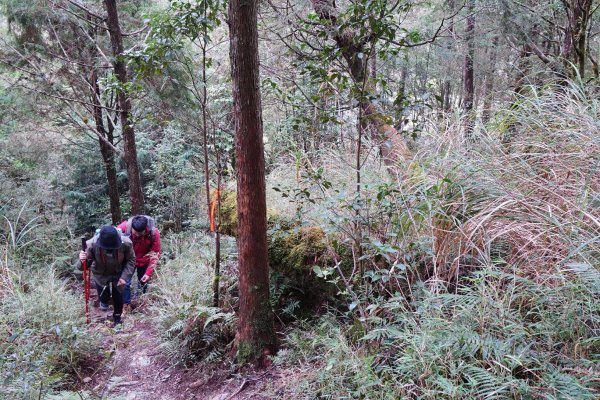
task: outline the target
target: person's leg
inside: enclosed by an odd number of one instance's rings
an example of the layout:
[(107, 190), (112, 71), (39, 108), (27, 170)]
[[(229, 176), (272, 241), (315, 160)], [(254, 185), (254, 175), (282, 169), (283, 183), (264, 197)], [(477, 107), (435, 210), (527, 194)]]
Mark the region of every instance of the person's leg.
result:
[(104, 311), (108, 310), (108, 306), (110, 299), (110, 291), (108, 285), (104, 287), (95, 283), (96, 289), (98, 294), (99, 304), (99, 308), (103, 311)]
[(122, 296), (124, 305), (125, 304), (130, 304), (131, 302), (131, 287), (132, 279), (130, 278), (125, 285)]
[(117, 289), (117, 282), (112, 282), (112, 296), (114, 305), (113, 320), (115, 324), (121, 323), (121, 317), (123, 309), (123, 293)]
[(145, 274), (147, 270), (148, 266), (143, 266), (145, 267), (138, 267), (137, 270), (137, 274), (139, 285), (141, 286), (142, 292), (142, 293), (146, 293), (148, 284), (147, 282), (145, 283), (141, 281), (141, 279)]

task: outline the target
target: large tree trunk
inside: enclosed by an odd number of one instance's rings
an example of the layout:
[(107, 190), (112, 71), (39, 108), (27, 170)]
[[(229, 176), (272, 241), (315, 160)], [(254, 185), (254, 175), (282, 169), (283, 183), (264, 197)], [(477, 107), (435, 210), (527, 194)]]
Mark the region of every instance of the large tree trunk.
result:
[(474, 40), (475, 17), (474, 14), (474, 0), (470, 0), (467, 9), (468, 14), (465, 32), (465, 38), (467, 46), (467, 51), (465, 56), (465, 60), (463, 72), (463, 110), (465, 114), (465, 124), (464, 122), (465, 135), (468, 139), (473, 140), (474, 118), (473, 108), (474, 98), (474, 67), (473, 63), (475, 47)]
[(257, 0), (231, 0), (229, 4), (230, 54), (232, 73), (234, 113), (236, 132), (235, 145), (236, 153), (238, 237), (239, 259), (239, 288), (240, 302), (238, 324), (236, 336), (237, 356), (239, 362), (266, 361), (266, 356), (275, 352), (277, 346), (272, 312), (269, 300), (269, 272), (268, 267), (265, 174), (261, 101), (259, 75), (257, 16)]
[[(334, 0), (312, 0), (314, 10), (321, 19), (331, 21), (334, 28), (333, 38), (348, 66), (351, 76), (356, 83), (363, 84), (366, 78), (367, 67), (365, 63), (365, 40), (356, 36), (355, 32), (348, 28), (341, 28), (336, 26), (337, 20), (337, 12)], [(358, 100), (363, 111), (363, 117), (369, 124), (372, 138), (381, 143), (381, 151), (385, 164), (389, 166), (397, 165), (398, 161), (410, 159), (410, 152), (402, 137), (394, 127), (386, 123), (386, 119), (379, 109), (368, 98), (357, 91)]]
[(108, 27), (114, 57), (113, 66), (115, 74), (122, 86), (122, 90), (119, 90), (117, 98), (120, 110), (120, 119), (122, 128), (123, 146), (123, 157), (127, 167), (128, 175), (130, 200), (132, 209), (131, 210), (132, 214), (143, 214), (144, 200), (140, 174), (137, 156), (137, 150), (135, 138), (135, 132), (130, 118), (131, 110), (131, 102), (129, 96), (124, 89), (128, 81), (127, 71), (125, 63), (120, 57), (123, 53), (123, 45), (122, 34), (119, 22), (116, 0), (103, 0), (108, 14), (106, 22)]

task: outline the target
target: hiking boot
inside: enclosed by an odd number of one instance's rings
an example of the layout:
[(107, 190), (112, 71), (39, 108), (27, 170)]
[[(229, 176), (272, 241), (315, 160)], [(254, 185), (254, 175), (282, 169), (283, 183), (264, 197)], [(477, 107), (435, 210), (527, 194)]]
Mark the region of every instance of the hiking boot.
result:
[(122, 324), (122, 320), (121, 315), (116, 314), (114, 315), (113, 316), (113, 327), (115, 328), (120, 325)]
[(99, 309), (102, 311), (108, 311), (109, 305), (102, 302), (99, 302)]

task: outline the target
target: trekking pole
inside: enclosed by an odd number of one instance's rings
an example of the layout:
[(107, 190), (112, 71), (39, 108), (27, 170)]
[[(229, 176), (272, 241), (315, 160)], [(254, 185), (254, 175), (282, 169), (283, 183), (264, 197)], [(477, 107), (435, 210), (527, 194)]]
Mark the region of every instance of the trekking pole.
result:
[[(89, 302), (91, 285), (90, 278), (90, 272), (87, 266), (87, 259), (82, 260), (83, 271), (84, 289), (85, 307), (86, 323), (88, 324), (90, 323), (89, 308)], [(81, 246), (83, 251), (87, 251), (87, 245), (85, 237), (81, 237)]]

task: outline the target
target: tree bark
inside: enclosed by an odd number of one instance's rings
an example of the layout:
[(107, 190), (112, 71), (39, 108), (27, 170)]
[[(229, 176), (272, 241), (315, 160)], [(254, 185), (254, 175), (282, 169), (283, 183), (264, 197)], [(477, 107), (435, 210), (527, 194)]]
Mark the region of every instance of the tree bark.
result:
[(123, 43), (122, 34), (119, 22), (116, 0), (103, 0), (107, 10), (108, 16), (106, 21), (110, 37), (114, 59), (113, 64), (114, 72), (121, 85), (120, 89), (117, 96), (120, 112), (120, 119), (122, 128), (123, 148), (123, 157), (127, 167), (129, 187), (129, 193), (131, 204), (131, 214), (142, 214), (144, 207), (144, 198), (138, 161), (134, 127), (131, 120), (131, 101), (126, 89), (127, 83), (129, 82), (127, 74), (126, 64), (121, 58), (123, 51)]
[[(442, 107), (443, 111), (450, 111), (451, 107), (451, 79), (448, 77), (444, 82), (442, 88)], [(454, 19), (455, 18), (451, 17), (449, 23), (448, 32), (451, 37), (448, 41), (446, 47), (449, 53), (451, 52), (454, 47)], [(454, 0), (448, 0), (447, 3), (448, 10), (451, 15), (454, 13), (455, 4)]]
[(517, 70), (515, 78), (514, 91), (517, 95), (521, 95), (524, 93), (527, 82), (527, 77), (531, 68), (531, 59), (532, 51), (531, 47), (529, 43), (525, 43), (520, 51), (517, 63)]
[(405, 118), (404, 114), (406, 97), (407, 97), (406, 86), (406, 82), (408, 75), (408, 60), (405, 58), (402, 65), (400, 79), (398, 85), (397, 106), (397, 110), (396, 112), (397, 116), (395, 126), (394, 126), (397, 131), (401, 132), (403, 128), (405, 122)]
[[(114, 148), (114, 126), (107, 111), (108, 131), (105, 127), (103, 120), (104, 112), (104, 108), (101, 102), (101, 92), (98, 80), (98, 72), (95, 60), (99, 57), (96, 39), (97, 35), (97, 29), (94, 25), (92, 14), (86, 13), (86, 21), (90, 25), (88, 31), (89, 37), (95, 40), (86, 46), (76, 46), (80, 62), (81, 74), (86, 77), (87, 89), (89, 90), (91, 109), (90, 111), (93, 116), (96, 129), (98, 136), (99, 145), (104, 165), (107, 183), (111, 216), (111, 220), (113, 224), (117, 224), (121, 222), (122, 218), (116, 166), (115, 154), (111, 146), (112, 144)], [(87, 42), (86, 38), (79, 35), (79, 29), (74, 26), (72, 28), (73, 36)]]
[(494, 36), (492, 41), (492, 45), (490, 51), (489, 65), (490, 65), (488, 73), (485, 82), (484, 92), (483, 97), (484, 97), (483, 110), (482, 121), (484, 124), (488, 122), (490, 118), (493, 103), (494, 95), (494, 89), (495, 71), (496, 73), (495, 65), (497, 57), (498, 36)]
[(576, 59), (576, 64), (578, 67), (579, 76), (583, 78), (585, 73), (585, 63), (587, 56), (587, 46), (586, 44), (588, 32), (587, 28), (590, 18), (590, 13), (592, 2), (592, 0), (573, 0), (573, 6), (577, 9), (573, 11), (574, 17), (574, 23), (575, 28), (574, 35)]
[[(104, 163), (107, 181), (112, 224), (115, 225), (121, 222), (122, 218), (118, 186), (117, 173), (115, 165), (115, 155), (113, 151), (105, 141), (99, 138), (99, 142), (100, 150)], [(98, 83), (97, 72), (93, 66), (90, 78), (90, 86), (92, 89), (92, 98), (94, 119), (97, 131), (106, 138), (107, 141), (114, 145), (114, 127), (111, 123), (106, 131), (103, 121), (103, 109), (100, 103), (100, 89)]]
[(234, 115), (236, 134), (235, 142), (236, 154), (239, 272), (239, 285), (240, 305), (236, 341), (238, 362), (243, 363), (257, 361), (263, 366), (267, 355), (275, 353), (277, 345), (272, 312), (269, 300), (269, 279), (267, 241), (266, 192), (262, 115), (259, 73), (257, 18), (257, 0), (231, 0), (229, 4), (230, 53), (232, 72)]
[[(337, 26), (337, 11), (334, 0), (312, 0), (313, 7), (320, 19), (331, 21), (334, 28), (332, 38), (336, 43), (347, 65), (353, 80), (358, 84), (362, 85), (366, 78), (367, 68), (365, 64), (365, 40), (357, 37), (356, 33), (349, 28), (344, 29)], [(386, 123), (386, 118), (378, 108), (369, 100), (369, 96), (361, 96), (358, 100), (363, 111), (363, 117), (369, 124), (372, 138), (380, 142), (381, 153), (385, 164), (389, 166), (394, 166), (401, 160), (406, 160), (410, 158), (410, 152), (402, 137), (394, 127)]]
[[(531, 38), (526, 41), (525, 46), (531, 54), (535, 54), (556, 76), (560, 84), (566, 84), (568, 80), (578, 75), (583, 78), (585, 71), (585, 64), (588, 57), (588, 28), (591, 17), (591, 12), (592, 0), (563, 0), (562, 3), (566, 12), (565, 27), (559, 27), (557, 31), (564, 31), (564, 36), (560, 45), (555, 46), (547, 40), (545, 41), (546, 45), (541, 48), (537, 45), (535, 38), (539, 35), (538, 28), (535, 24), (531, 30)], [(551, 49), (556, 49), (553, 51), (548, 51)]]
[(474, 40), (475, 17), (474, 14), (474, 0), (470, 0), (467, 9), (468, 14), (465, 32), (465, 38), (467, 46), (467, 52), (465, 56), (465, 60), (463, 72), (463, 110), (465, 114), (465, 121), (464, 128), (467, 139), (472, 140), (474, 125), (473, 105), (474, 99), (474, 67), (473, 63), (475, 47)]
[(371, 54), (369, 58), (369, 76), (372, 81), (376, 83), (373, 84), (376, 84), (377, 76), (377, 52), (375, 48), (371, 51)]
[[(571, 0), (567, 9), (567, 18), (564, 37), (561, 45), (560, 56), (565, 66), (565, 70), (575, 72), (570, 64), (573, 63), (578, 67), (578, 71), (583, 70), (585, 63), (585, 57), (580, 61), (579, 53), (583, 50), (583, 54), (585, 54), (585, 43), (587, 22), (587, 13), (591, 4), (591, 0)], [(580, 47), (582, 44), (584, 47)]]

